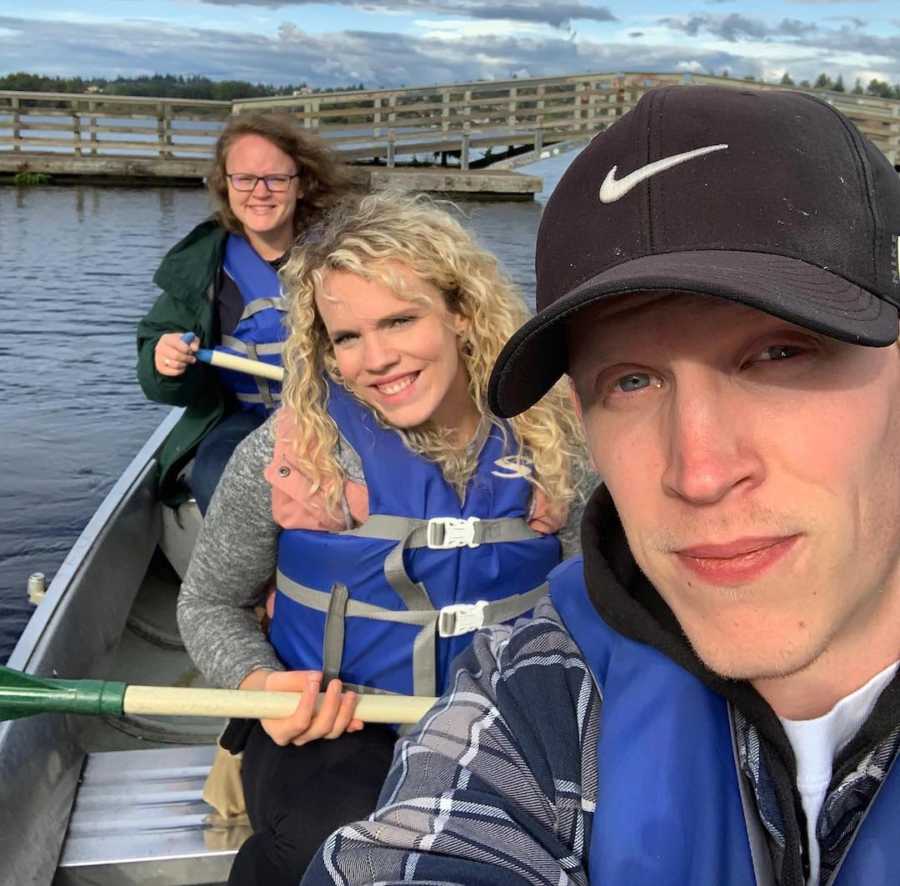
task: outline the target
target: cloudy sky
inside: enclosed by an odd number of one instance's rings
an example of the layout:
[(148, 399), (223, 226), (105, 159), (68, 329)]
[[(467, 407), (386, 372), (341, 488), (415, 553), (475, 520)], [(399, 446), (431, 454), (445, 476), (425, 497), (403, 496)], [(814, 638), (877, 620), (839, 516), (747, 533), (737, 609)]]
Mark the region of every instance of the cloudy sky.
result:
[(49, 74), (115, 77), (157, 73), (190, 74), (279, 84), (304, 82), (321, 88), (363, 82), (368, 88), (582, 72), (635, 71), (693, 71), (779, 79), (786, 70), (797, 80), (841, 73), (850, 87), (858, 76), (866, 84), (872, 77), (900, 83), (900, 4), (894, 0), (573, 0), (558, 3), (547, 0), (341, 0), (82, 0), (78, 3), (49, 0), (0, 0), (0, 74), (20, 70)]

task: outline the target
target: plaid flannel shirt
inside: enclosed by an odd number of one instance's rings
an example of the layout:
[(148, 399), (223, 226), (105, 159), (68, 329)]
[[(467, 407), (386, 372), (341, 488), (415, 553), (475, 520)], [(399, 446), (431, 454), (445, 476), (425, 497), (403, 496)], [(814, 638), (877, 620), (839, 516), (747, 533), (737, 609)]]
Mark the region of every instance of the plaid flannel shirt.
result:
[[(602, 703), (591, 672), (548, 598), (535, 607), (534, 617), (513, 627), (499, 626), (478, 632), (470, 649), (459, 657), (452, 685), (412, 734), (400, 740), (375, 813), (366, 821), (344, 826), (328, 839), (304, 877), (303, 885), (396, 883), (560, 886), (589, 883), (588, 853), (596, 796), (596, 750)], [(900, 742), (900, 726), (826, 800), (818, 826), (823, 859), (821, 881), (825, 882), (878, 786)], [(742, 768), (751, 783), (778, 871), (778, 852), (784, 848), (783, 825), (770, 780), (760, 764), (759, 737), (754, 727), (738, 714), (736, 723)]]

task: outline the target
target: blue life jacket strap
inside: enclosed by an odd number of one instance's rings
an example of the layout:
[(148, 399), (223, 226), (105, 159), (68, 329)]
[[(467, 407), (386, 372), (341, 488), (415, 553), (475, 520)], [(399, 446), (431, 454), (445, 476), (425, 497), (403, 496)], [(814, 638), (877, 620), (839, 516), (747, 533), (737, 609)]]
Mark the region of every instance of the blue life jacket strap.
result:
[(452, 637), (472, 632), (486, 625), (509, 621), (533, 609), (539, 599), (548, 592), (547, 582), (525, 593), (510, 596), (493, 602), (481, 601), (471, 604), (453, 604), (440, 609), (392, 610), (349, 598), (346, 586), (338, 584), (329, 592), (324, 592), (296, 583), (279, 571), (276, 576), (278, 590), (294, 601), (326, 614), (325, 635), (323, 641), (323, 670), (329, 679), (339, 674), (344, 645), (345, 619), (351, 616), (421, 626), (414, 643), (413, 660), (413, 686), (415, 695), (435, 694), (436, 637)]
[(372, 515), (360, 527), (346, 531), (341, 534), (383, 540), (396, 540), (397, 544), (385, 559), (384, 572), (386, 580), (410, 610), (434, 609), (424, 585), (413, 581), (407, 572), (404, 561), (404, 550), (414, 548), (425, 548), (445, 550), (461, 547), (477, 547), (481, 544), (518, 541), (540, 537), (540, 533), (532, 530), (523, 518), (502, 518), (482, 520), (476, 517), (467, 518), (437, 517), (425, 520), (388, 515)]

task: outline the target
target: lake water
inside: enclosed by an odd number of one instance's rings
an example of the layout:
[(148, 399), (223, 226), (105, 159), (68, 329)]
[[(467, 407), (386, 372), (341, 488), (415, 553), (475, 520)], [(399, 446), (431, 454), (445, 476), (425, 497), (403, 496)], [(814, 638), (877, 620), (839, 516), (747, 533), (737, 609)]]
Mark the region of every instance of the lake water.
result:
[[(164, 253), (209, 212), (206, 194), (202, 189), (28, 188), (0, 187), (0, 554), (0, 662), (6, 661), (32, 610), (25, 596), (28, 574), (43, 571), (49, 581), (96, 507), (169, 408), (145, 400), (135, 379), (135, 325), (157, 296), (151, 279)], [(542, 204), (572, 157), (561, 155), (521, 169), (544, 177), (544, 190), (536, 202), (458, 203), (479, 241), (497, 254), (507, 271), (533, 304), (533, 247)]]

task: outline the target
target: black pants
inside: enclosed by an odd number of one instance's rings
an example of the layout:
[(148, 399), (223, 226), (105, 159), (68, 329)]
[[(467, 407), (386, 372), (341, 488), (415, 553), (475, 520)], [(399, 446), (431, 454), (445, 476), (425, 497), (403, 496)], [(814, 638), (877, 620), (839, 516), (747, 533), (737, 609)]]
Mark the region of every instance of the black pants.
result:
[(250, 433), (261, 425), (265, 420), (265, 416), (256, 412), (244, 411), (236, 411), (224, 418), (207, 433), (200, 443), (196, 451), (190, 477), (190, 487), (201, 513), (205, 516), (210, 501), (224, 469), (237, 445)]
[(237, 853), (228, 882), (229, 886), (296, 886), (317, 849), (332, 832), (344, 824), (366, 818), (375, 809), (377, 797), (391, 762), (396, 733), (386, 726), (368, 723), (362, 732), (346, 734), (335, 740), (319, 740), (300, 747), (276, 745), (257, 722), (248, 735), (243, 751), (242, 782), (249, 816), (254, 832)]

